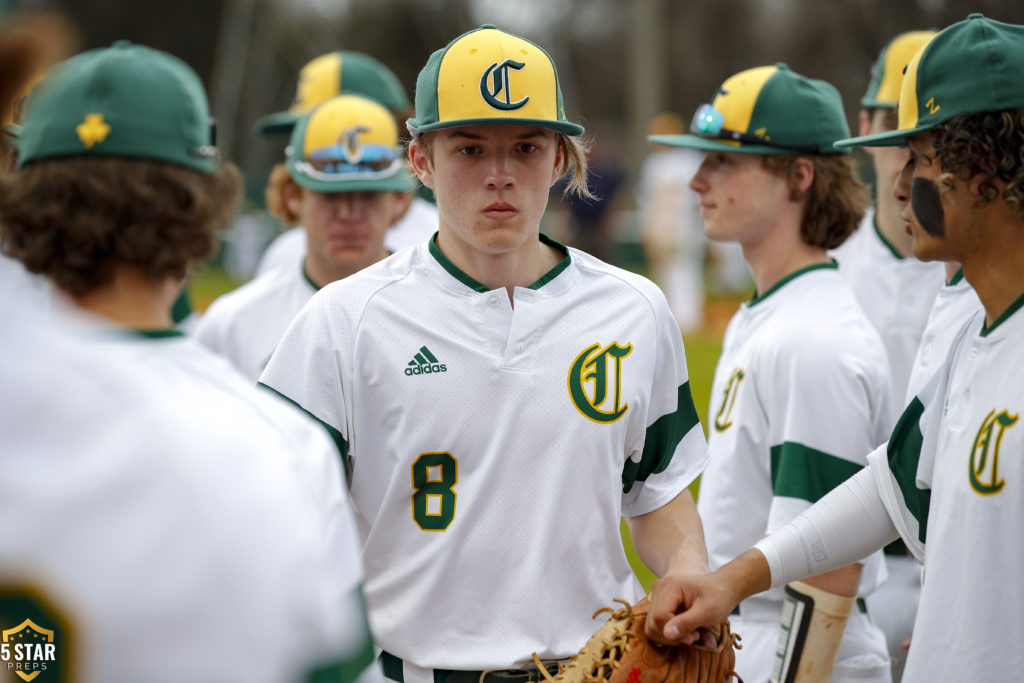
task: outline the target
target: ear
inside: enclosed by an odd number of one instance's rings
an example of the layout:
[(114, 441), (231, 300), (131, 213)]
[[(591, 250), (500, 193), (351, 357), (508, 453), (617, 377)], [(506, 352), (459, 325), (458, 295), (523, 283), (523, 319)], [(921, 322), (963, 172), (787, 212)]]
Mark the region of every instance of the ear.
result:
[(556, 133), (556, 138), (557, 150), (552, 173), (552, 177), (548, 187), (552, 187), (564, 174), (567, 169), (564, 168), (566, 157), (566, 153), (562, 137)]
[(285, 182), (282, 187), (282, 192), (287, 209), (296, 218), (300, 217), (302, 203), (303, 189), (292, 182)]
[(410, 144), (409, 149), (409, 154), (410, 164), (421, 182), (427, 187), (431, 189), (435, 189), (433, 177), (433, 168), (432, 163), (426, 152), (426, 150), (419, 139), (413, 139)]
[(404, 217), (410, 207), (415, 195), (415, 191), (410, 192), (394, 193), (393, 202), (393, 209), (392, 224), (396, 223)]
[(795, 161), (793, 168), (793, 175), (797, 188), (800, 193), (806, 192), (813, 183), (815, 175), (815, 167), (811, 160), (804, 157), (798, 157)]
[(859, 136), (865, 136), (870, 133), (871, 123), (869, 113), (865, 110), (860, 110), (858, 116), (858, 132)]
[[(871, 117), (867, 110), (860, 110), (858, 116), (858, 135), (862, 137), (871, 134)], [(873, 148), (866, 147), (862, 150), (870, 156), (873, 154)]]

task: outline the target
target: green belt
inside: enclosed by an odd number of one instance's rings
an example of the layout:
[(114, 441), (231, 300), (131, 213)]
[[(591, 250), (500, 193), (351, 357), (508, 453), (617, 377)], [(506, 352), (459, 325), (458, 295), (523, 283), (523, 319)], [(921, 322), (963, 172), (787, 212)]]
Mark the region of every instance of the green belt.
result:
[[(867, 614), (867, 606), (865, 600), (859, 597), (856, 599), (856, 603), (858, 610), (862, 613)], [(731, 615), (740, 616), (741, 614), (739, 604), (731, 610)]]
[[(538, 669), (524, 670), (501, 670), (484, 672), (478, 671), (433, 669), (433, 677), (434, 683), (481, 683), (481, 676), (483, 683), (536, 683), (544, 679), (543, 675)], [(400, 683), (404, 683), (403, 663), (401, 659), (383, 650), (379, 657), (384, 675), (387, 679)], [(553, 675), (558, 674), (558, 664), (551, 664), (546, 667), (549, 673)]]

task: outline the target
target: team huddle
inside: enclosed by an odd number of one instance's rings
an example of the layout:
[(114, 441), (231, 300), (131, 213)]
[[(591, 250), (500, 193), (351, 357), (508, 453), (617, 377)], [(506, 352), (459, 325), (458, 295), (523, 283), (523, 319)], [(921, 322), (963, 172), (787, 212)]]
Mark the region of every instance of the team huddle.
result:
[[(396, 683), (575, 683), (569, 662), (599, 626), (593, 616), (617, 599), (643, 618), (616, 658), (645, 639), (659, 661), (604, 666), (613, 681), (684, 680), (863, 681), (1011, 680), (1024, 663), (1018, 648), (1024, 593), (1008, 578), (1018, 563), (1020, 417), (1024, 371), (1014, 342), (1024, 331), (1024, 28), (973, 15), (943, 30), (902, 32), (885, 45), (873, 67), (854, 137), (837, 88), (776, 63), (728, 75), (683, 134), (653, 135), (650, 142), (704, 155), (691, 181), (709, 240), (739, 245), (756, 289), (727, 325), (704, 426), (694, 405), (680, 325), (657, 284), (540, 232), (552, 186), (589, 200), (587, 131), (567, 117), (555, 64), (543, 47), (490, 25), (466, 32), (429, 56), (410, 100), (394, 73), (368, 55), (344, 51), (322, 55), (302, 68), (291, 108), (260, 119), (259, 132), (288, 143), (265, 188), (268, 209), (290, 227), (266, 251), (257, 276), (182, 326), (171, 315), (190, 269), (211, 257), (240, 196), (241, 173), (216, 150), (203, 85), (190, 67), (167, 53), (123, 42), (55, 64), (28, 95), (18, 125), (4, 128), (5, 170), (0, 171), (0, 282), (4, 353), (0, 360), (0, 520), (34, 519), (35, 533), (0, 533), (0, 678), (99, 681), (392, 681)], [(736, 644), (727, 661), (696, 673), (666, 664), (690, 648), (715, 653)], [(624, 518), (640, 560), (659, 577), (648, 595), (629, 565), (619, 526)], [(859, 178), (849, 150), (864, 148), (875, 179), (874, 198)]]

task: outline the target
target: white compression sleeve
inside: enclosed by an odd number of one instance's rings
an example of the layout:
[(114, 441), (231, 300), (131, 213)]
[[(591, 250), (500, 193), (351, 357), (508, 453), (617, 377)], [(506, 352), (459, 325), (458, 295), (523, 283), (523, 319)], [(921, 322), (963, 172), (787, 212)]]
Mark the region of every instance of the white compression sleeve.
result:
[(770, 568), (772, 588), (837, 569), (858, 562), (898, 537), (898, 533), (886, 510), (869, 468), (865, 468), (830, 492), (802, 514), (754, 545), (765, 555)]

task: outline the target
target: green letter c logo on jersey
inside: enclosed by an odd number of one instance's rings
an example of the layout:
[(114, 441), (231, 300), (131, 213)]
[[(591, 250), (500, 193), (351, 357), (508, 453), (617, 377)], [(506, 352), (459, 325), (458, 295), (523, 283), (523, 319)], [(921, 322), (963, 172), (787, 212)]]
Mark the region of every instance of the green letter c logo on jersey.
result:
[[(511, 102), (511, 96), (508, 69), (521, 70), (526, 64), (508, 58), (500, 64), (495, 62), (488, 67), (483, 74), (480, 81), (480, 92), (486, 103), (492, 107), (504, 111), (512, 111), (522, 107), (530, 100), (528, 96), (516, 102)], [(492, 85), (488, 87), (488, 78), (493, 73)], [(497, 98), (504, 91), (504, 101)]]
[(969, 476), (971, 487), (980, 495), (992, 495), (997, 493), (1005, 486), (1005, 481), (999, 477), (998, 466), (1001, 444), (1005, 431), (1017, 423), (1020, 414), (1012, 416), (1005, 410), (998, 414), (993, 409), (985, 418), (975, 438), (969, 462)]
[[(630, 354), (633, 348), (630, 343), (623, 347), (614, 342), (603, 349), (597, 342), (588, 347), (576, 357), (568, 374), (568, 387), (571, 400), (579, 412), (592, 421), (604, 424), (613, 423), (622, 417), (628, 409), (628, 404), (620, 405), (621, 387), (621, 360)], [(610, 409), (601, 409), (610, 400), (611, 404)], [(609, 365), (614, 366), (609, 373)], [(591, 391), (586, 390), (589, 383)]]

